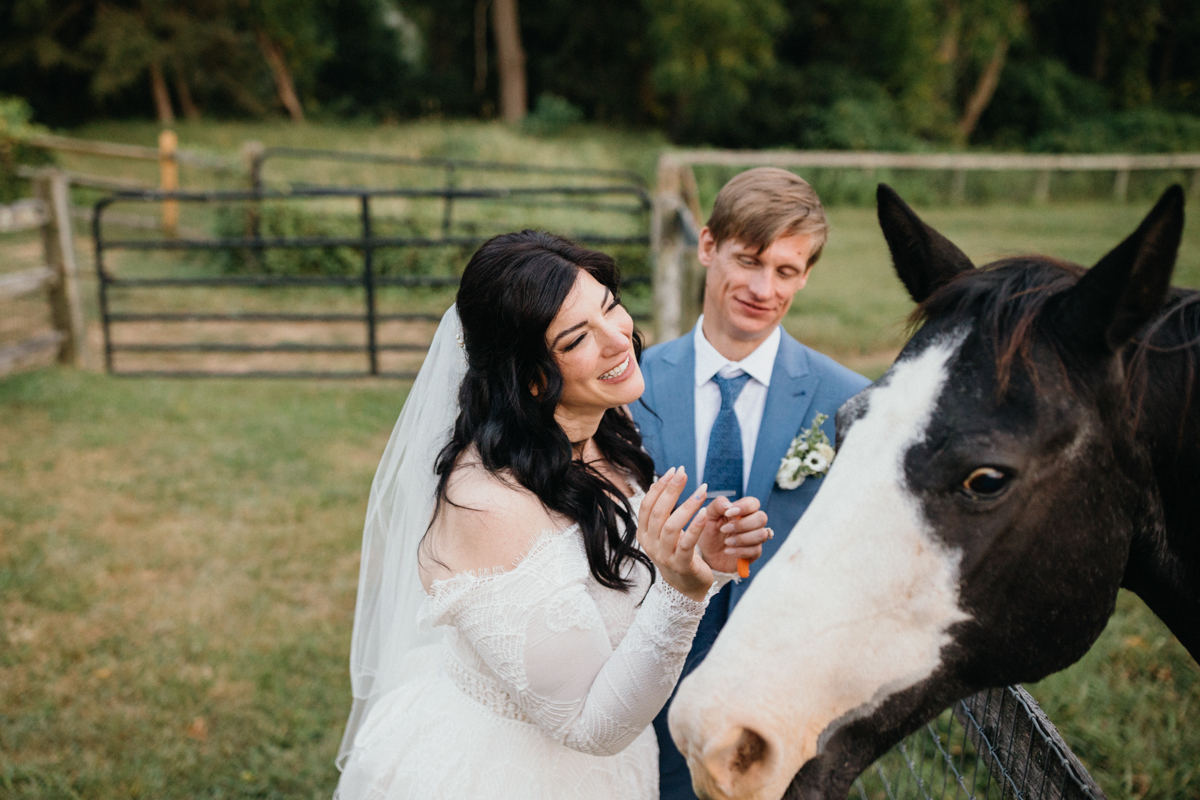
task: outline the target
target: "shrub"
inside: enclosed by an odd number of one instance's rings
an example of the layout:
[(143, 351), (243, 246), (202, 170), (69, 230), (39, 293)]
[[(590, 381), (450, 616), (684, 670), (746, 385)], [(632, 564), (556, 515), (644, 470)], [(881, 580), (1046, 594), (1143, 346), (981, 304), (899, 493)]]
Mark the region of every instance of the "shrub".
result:
[(1095, 117), (1107, 113), (1110, 107), (1108, 94), (1102, 86), (1078, 75), (1057, 59), (1045, 58), (1011, 63), (1005, 68), (995, 94), (980, 122), (981, 137), (1023, 148), (1034, 137), (1047, 132), (1066, 128), (1081, 118)]
[[(359, 235), (360, 229), (353, 218), (314, 214), (295, 207), (277, 203), (264, 203), (257, 206), (221, 206), (215, 213), (215, 234), (223, 239), (249, 236), (256, 216), (261, 238), (332, 237), (351, 237)], [(244, 249), (216, 250), (205, 255), (224, 272), (279, 275), (353, 275), (361, 270), (362, 258), (354, 249), (347, 247), (320, 247), (316, 248), (272, 248), (259, 251)]]
[(1065, 152), (1089, 152), (1120, 151), (1145, 153), (1191, 151), (1200, 150), (1200, 117), (1188, 113), (1172, 112), (1151, 108), (1143, 108), (1075, 120), (1058, 129), (1045, 132), (1033, 138), (1029, 149), (1036, 151)]
[(817, 64), (803, 70), (802, 84), (807, 88), (807, 104), (803, 113), (797, 144), (804, 148), (905, 151), (919, 149), (922, 143), (908, 131), (898, 103), (882, 85), (837, 65)]
[(44, 150), (30, 146), (23, 140), (34, 134), (45, 132), (43, 128), (31, 122), (32, 112), (27, 102), (20, 98), (0, 96), (0, 203), (11, 202), (25, 195), (23, 189), (25, 181), (16, 175), (16, 166), (23, 164), (41, 165), (53, 163), (53, 158)]
[(538, 98), (534, 111), (526, 116), (522, 124), (524, 129), (531, 134), (544, 136), (559, 134), (569, 127), (582, 121), (584, 115), (582, 110), (561, 96), (543, 92)]
[[(265, 202), (257, 205), (247, 204), (220, 207), (214, 213), (214, 234), (221, 238), (239, 238), (251, 235), (252, 221), (257, 216), (259, 235), (264, 239), (287, 238), (358, 238), (361, 234), (361, 223), (357, 216), (309, 211), (295, 204)], [(313, 247), (255, 249), (243, 248), (202, 251), (200, 257), (224, 273), (235, 274), (355, 276), (361, 274), (363, 263), (361, 248), (348, 246), (317, 246)], [(464, 266), (472, 248), (448, 246), (439, 248), (381, 247), (373, 251), (373, 269), (377, 275), (455, 275)], [(429, 236), (431, 232), (408, 220), (378, 216), (372, 222), (376, 237)]]

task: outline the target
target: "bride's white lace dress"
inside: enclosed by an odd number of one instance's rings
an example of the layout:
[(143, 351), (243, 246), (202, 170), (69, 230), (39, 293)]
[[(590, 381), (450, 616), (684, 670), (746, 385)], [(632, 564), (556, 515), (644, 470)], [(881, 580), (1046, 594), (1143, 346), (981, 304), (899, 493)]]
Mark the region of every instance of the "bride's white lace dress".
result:
[[(516, 566), (483, 574), (464, 573), (434, 584), (422, 610), (422, 625), (446, 626), (448, 633), (440, 649), (441, 667), (379, 699), (358, 731), (338, 788), (339, 800), (387, 798), (394, 800), (554, 800), (615, 798), (655, 800), (658, 796), (657, 742), (650, 723), (671, 694), (706, 604), (689, 599), (661, 581), (648, 588), (649, 575), (642, 565), (631, 564), (627, 574), (637, 584), (629, 593), (606, 588), (592, 578), (578, 527), (540, 534)], [(636, 513), (642, 493), (631, 499)]]

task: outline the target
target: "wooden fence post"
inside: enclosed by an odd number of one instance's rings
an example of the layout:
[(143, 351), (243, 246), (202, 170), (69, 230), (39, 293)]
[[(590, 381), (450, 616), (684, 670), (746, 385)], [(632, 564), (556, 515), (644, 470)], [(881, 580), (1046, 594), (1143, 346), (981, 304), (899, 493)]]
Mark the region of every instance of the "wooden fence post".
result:
[(954, 204), (961, 204), (965, 201), (967, 172), (963, 169), (955, 169), (952, 174), (951, 195), (951, 202)]
[(1119, 169), (1115, 174), (1113, 194), (1114, 201), (1121, 203), (1125, 202), (1127, 198), (1130, 175), (1130, 169)]
[(47, 213), (42, 229), (43, 251), (46, 265), (55, 276), (48, 287), (54, 327), (61, 335), (58, 352), (58, 362), (78, 367), (82, 366), (85, 333), (78, 282), (78, 272), (71, 221), (69, 187), (66, 175), (59, 170), (40, 170), (34, 182), (35, 197), (43, 203)]
[(1047, 169), (1039, 172), (1036, 177), (1033, 195), (1033, 202), (1036, 204), (1045, 204), (1049, 202), (1050, 195), (1051, 171)]
[(241, 146), (240, 153), (245, 171), (248, 177), (249, 183), (248, 188), (252, 190), (261, 190), (261, 159), (266, 150), (262, 142), (254, 140), (247, 140)]
[(704, 274), (696, 258), (696, 235), (698, 231), (700, 212), (695, 177), (690, 165), (678, 162), (667, 153), (659, 159), (651, 225), (651, 244), (654, 266), (655, 342), (664, 342), (678, 337), (693, 325), (701, 310), (701, 292)]
[[(174, 131), (168, 129), (161, 132), (158, 140), (160, 173), (160, 186), (163, 191), (171, 192), (179, 190), (179, 169), (177, 157), (178, 139)], [(162, 231), (167, 236), (173, 238), (178, 235), (179, 213), (179, 204), (177, 200), (164, 200), (162, 204)]]
[[(259, 192), (263, 189), (262, 174), (262, 158), (265, 152), (265, 147), (261, 141), (249, 140), (243, 143), (240, 150), (248, 180), (248, 188), (254, 192)], [(246, 203), (245, 218), (245, 235), (250, 238), (261, 239), (261, 203), (256, 201)], [(254, 256), (261, 264), (263, 251), (259, 249), (254, 251)]]

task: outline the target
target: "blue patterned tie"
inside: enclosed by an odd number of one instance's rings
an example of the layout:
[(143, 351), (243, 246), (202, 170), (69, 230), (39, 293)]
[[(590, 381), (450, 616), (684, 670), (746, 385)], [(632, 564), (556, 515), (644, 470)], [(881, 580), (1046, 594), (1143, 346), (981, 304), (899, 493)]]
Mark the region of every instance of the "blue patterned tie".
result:
[(733, 492), (729, 497), (732, 502), (742, 497), (743, 481), (743, 457), (741, 429), (734, 410), (734, 404), (751, 376), (745, 373), (732, 378), (724, 378), (717, 374), (713, 378), (721, 393), (721, 406), (711, 431), (705, 464), (704, 477), (709, 492)]
[[(751, 376), (744, 374), (732, 378), (712, 377), (721, 391), (721, 407), (711, 430), (704, 471), (704, 478), (710, 491), (732, 492), (729, 498), (733, 502), (742, 496), (743, 478), (743, 456), (741, 431), (733, 406)], [(660, 773), (663, 777), (660, 790), (662, 800), (694, 800), (687, 762), (674, 745), (669, 732), (668, 717), (670, 701), (653, 721), (660, 748)], [(709, 652), (729, 614), (732, 583), (725, 586), (712, 598), (699, 624), (683, 668), (681, 678), (690, 674)]]

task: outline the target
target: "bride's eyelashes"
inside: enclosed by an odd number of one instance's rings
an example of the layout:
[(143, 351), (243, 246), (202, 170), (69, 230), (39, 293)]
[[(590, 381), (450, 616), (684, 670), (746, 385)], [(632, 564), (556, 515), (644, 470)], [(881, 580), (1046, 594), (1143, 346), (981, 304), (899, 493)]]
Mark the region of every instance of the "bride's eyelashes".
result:
[[(572, 350), (582, 342), (586, 336), (586, 332), (581, 334), (572, 342), (562, 349), (562, 354)], [(604, 310), (606, 314), (616, 309), (620, 304), (619, 299), (614, 296), (612, 303)]]

